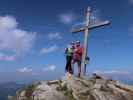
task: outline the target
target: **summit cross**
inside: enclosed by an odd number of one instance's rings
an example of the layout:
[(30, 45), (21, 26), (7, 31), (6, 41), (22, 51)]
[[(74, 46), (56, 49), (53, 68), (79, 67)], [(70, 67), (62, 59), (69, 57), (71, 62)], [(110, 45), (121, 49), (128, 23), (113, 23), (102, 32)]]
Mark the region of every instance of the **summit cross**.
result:
[(92, 8), (88, 7), (86, 15), (86, 23), (84, 27), (77, 28), (73, 28), (72, 31), (72, 33), (84, 32), (84, 42), (83, 47), (84, 49), (82, 57), (81, 72), (81, 76), (85, 76), (86, 72), (86, 65), (85, 61), (87, 56), (89, 56), (87, 54), (88, 48), (88, 44), (89, 30), (90, 30), (101, 27), (107, 25), (111, 24), (109, 23), (111, 22), (107, 21), (98, 22), (94, 24), (92, 24), (90, 23), (91, 19), (90, 20), (91, 16), (91, 9)]

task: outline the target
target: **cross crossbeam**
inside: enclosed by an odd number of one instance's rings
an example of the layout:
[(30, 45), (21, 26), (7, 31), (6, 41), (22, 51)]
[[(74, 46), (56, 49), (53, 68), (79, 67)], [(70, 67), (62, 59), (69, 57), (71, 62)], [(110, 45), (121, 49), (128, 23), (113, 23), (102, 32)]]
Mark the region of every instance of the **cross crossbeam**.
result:
[(103, 21), (105, 22), (101, 22), (89, 25), (89, 26), (78, 28), (74, 28), (72, 29), (72, 33), (82, 32), (83, 31), (87, 28), (87, 29), (91, 30), (95, 28), (97, 28), (108, 25), (111, 23), (108, 21)]

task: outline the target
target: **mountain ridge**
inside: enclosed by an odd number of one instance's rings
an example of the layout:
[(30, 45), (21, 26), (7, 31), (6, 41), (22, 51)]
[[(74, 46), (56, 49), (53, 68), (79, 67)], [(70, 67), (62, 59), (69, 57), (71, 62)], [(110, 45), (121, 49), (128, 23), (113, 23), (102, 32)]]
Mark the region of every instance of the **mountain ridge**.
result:
[(26, 86), (23, 84), (19, 84), (15, 82), (6, 82), (4, 83), (0, 83), (0, 100), (8, 100), (8, 95), (13, 95), (14, 96), (15, 95), (17, 90)]
[(94, 74), (93, 77), (89, 78), (82, 78), (72, 77), (71, 79), (65, 78), (61, 80), (46, 81), (42, 81), (34, 83), (31, 85), (17, 92), (15, 97), (10, 98), (10, 100), (23, 100), (21, 99), (28, 100), (133, 100), (133, 86), (128, 85), (118, 82), (120, 81), (115, 81), (111, 79), (106, 79), (98, 75)]

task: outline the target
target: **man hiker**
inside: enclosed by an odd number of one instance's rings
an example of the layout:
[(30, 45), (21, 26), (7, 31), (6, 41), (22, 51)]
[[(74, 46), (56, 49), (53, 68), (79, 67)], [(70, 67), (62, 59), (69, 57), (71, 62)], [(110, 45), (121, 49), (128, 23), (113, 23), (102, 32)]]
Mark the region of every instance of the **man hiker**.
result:
[(78, 65), (78, 77), (80, 77), (81, 73), (81, 64), (83, 51), (83, 47), (81, 47), (80, 42), (81, 41), (76, 41), (73, 54), (72, 65), (72, 69), (75, 69), (73, 68), (75, 63), (79, 64)]
[(73, 75), (73, 70), (71, 65), (72, 63), (73, 54), (74, 48), (74, 42), (73, 42), (65, 49), (66, 59), (66, 65), (65, 69), (69, 77), (71, 77), (72, 73)]

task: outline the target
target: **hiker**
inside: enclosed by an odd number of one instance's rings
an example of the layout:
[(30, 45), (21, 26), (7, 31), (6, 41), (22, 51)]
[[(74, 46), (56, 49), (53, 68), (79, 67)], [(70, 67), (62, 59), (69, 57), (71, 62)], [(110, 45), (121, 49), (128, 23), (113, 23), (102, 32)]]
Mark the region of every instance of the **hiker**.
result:
[(76, 41), (73, 54), (72, 65), (72, 69), (75, 69), (73, 68), (75, 63), (79, 64), (78, 65), (78, 77), (80, 77), (81, 73), (81, 63), (83, 50), (83, 47), (81, 47), (80, 42), (80, 41)]
[(74, 44), (74, 42), (73, 42), (65, 49), (66, 59), (66, 68), (65, 69), (67, 73), (72, 75), (73, 74), (73, 70), (71, 64), (73, 56)]

